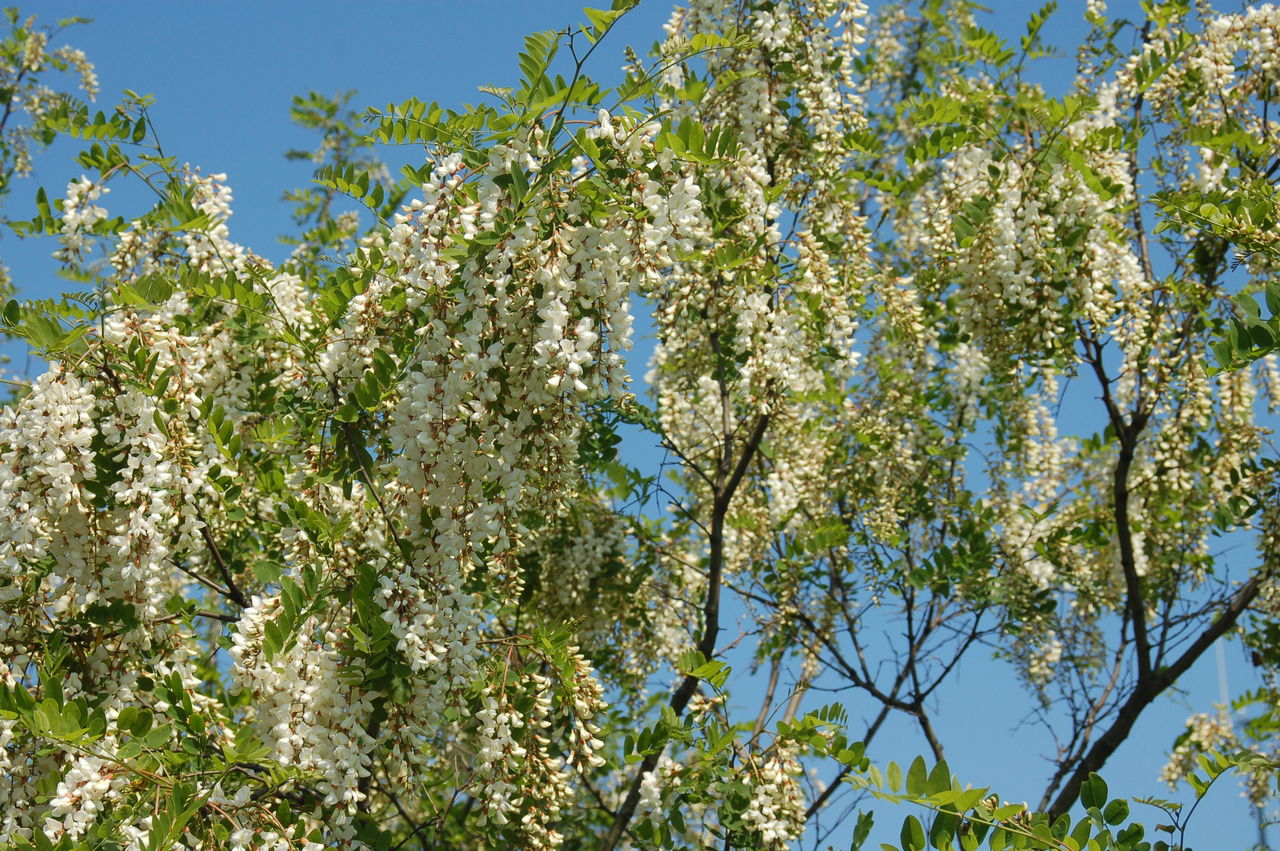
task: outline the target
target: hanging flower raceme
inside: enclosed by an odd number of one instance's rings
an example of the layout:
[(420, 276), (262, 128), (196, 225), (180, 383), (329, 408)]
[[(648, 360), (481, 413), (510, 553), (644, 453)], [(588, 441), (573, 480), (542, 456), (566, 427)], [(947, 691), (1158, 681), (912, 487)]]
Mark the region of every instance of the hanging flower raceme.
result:
[[(221, 176), (186, 175), (186, 200), (201, 224), (176, 238), (140, 221), (127, 229), (111, 259), (121, 293), (95, 344), (100, 354), (51, 368), (0, 426), (8, 513), (1, 553), (8, 599), (0, 629), (8, 683), (40, 690), (28, 667), (49, 635), (40, 621), (49, 613), (77, 616), (94, 606), (129, 606), (119, 641), (147, 648), (168, 705), (187, 702), (217, 738), (239, 713), (262, 744), (255, 757), (303, 783), (334, 839), (353, 840), (355, 816), (378, 794), (374, 775), (438, 784), (443, 774), (538, 847), (557, 845), (556, 811), (570, 801), (570, 771), (601, 764), (595, 717), (605, 705), (590, 667), (576, 651), (562, 658), (543, 646), (522, 650), (559, 667), (560, 677), (492, 670), (485, 641), (526, 641), (506, 634), (491, 612), (519, 600), (523, 581), (517, 563), (528, 515), (562, 513), (582, 481), (576, 450), (586, 405), (627, 396), (622, 354), (631, 344), (630, 298), (703, 237), (699, 192), (681, 164), (654, 152), (654, 127), (602, 113), (589, 132), (596, 162), (559, 157), (539, 127), (516, 135), (481, 158), (446, 155), (392, 228), (365, 238), (351, 268), (382, 258), (339, 313), (287, 268), (278, 272), (228, 238), (230, 194)], [(27, 761), (7, 720), (5, 761), (17, 772), (58, 775), (67, 792), (48, 810), (15, 789), (7, 817), (13, 829), (29, 831), (45, 817), (49, 836), (81, 836), (103, 812), (88, 792), (103, 771), (80, 760)], [(189, 594), (216, 610), (230, 604), (230, 681), (253, 702), (242, 710), (187, 691), (199, 679), (178, 649), (183, 629), (171, 602)], [(112, 697), (92, 710), (133, 719), (140, 709), (137, 681), (103, 657), (63, 682), (65, 701), (104, 687)], [(360, 463), (345, 489), (327, 485), (329, 465), (361, 449), (357, 435), (390, 451)], [(65, 207), (66, 235), (105, 214), (88, 205), (100, 190), (81, 181)], [(282, 396), (301, 406), (348, 406), (315, 432), (301, 413), (280, 420), (266, 407)], [(456, 760), (476, 743), (497, 742), (502, 729), (518, 740), (500, 759)], [(146, 784), (115, 773), (102, 794), (127, 797)], [(366, 394), (370, 371), (387, 367), (393, 377), (373, 399)], [(494, 700), (512, 690), (528, 694), (535, 712)], [(466, 708), (475, 698), (495, 704), (489, 721)], [(228, 791), (228, 810), (257, 819)], [(507, 684), (497, 691), (479, 685), (495, 675)], [(439, 725), (450, 713), (464, 720), (450, 730)], [(332, 427), (341, 457), (326, 447)], [(108, 732), (128, 741), (131, 726)]]

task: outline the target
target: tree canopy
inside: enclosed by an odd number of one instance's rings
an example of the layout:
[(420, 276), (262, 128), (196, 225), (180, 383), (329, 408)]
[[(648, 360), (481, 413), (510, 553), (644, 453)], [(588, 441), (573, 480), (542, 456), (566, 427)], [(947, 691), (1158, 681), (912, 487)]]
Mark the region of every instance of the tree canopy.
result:
[[(0, 768), (0, 835), (8, 847), (45, 849), (756, 848), (863, 846), (888, 819), (887, 849), (1164, 849), (1184, 847), (1187, 820), (1212, 783), (1240, 772), (1262, 820), (1274, 813), (1277, 792), (1276, 673), (1280, 666), (1280, 506), (1268, 418), (1280, 403), (1277, 203), (1280, 10), (1268, 4), (1225, 14), (1186, 0), (1148, 1), (1135, 21), (1088, 0), (1075, 78), (1058, 94), (1035, 77), (1058, 4), (1037, 10), (1015, 42), (989, 30), (972, 0), (909, 0), (868, 9), (860, 0), (695, 0), (677, 9), (650, 55), (620, 49), (607, 36), (635, 0), (620, 0), (573, 26), (527, 37), (516, 82), (463, 109), (418, 99), (357, 111), (348, 97), (299, 96), (293, 118), (319, 134), (314, 183), (290, 193), (297, 228), (280, 263), (232, 240), (230, 187), (166, 151), (143, 94), (100, 109), (92, 65), (53, 28), (11, 11), (0, 66), (9, 102), (0, 124), (0, 195), (56, 136), (82, 140), (75, 179), (8, 223), (25, 237), (49, 239), (77, 291), (56, 299), (7, 301), (1, 327), (44, 359), (0, 414)], [(1042, 788), (990, 790), (951, 772), (937, 722), (960, 665), (979, 657), (1009, 666), (1052, 750)], [(1188, 784), (1140, 812), (1100, 776), (1149, 711), (1219, 640), (1247, 647), (1263, 686), (1191, 718), (1162, 776)], [(627, 364), (638, 319), (657, 340), (643, 383)], [(618, 451), (624, 434), (648, 435), (668, 457), (652, 467)], [(127, 181), (150, 193), (137, 209), (108, 210), (109, 189)], [(617, 86), (592, 79), (606, 52), (627, 62)], [(919, 731), (918, 748), (885, 740), (895, 718)]]

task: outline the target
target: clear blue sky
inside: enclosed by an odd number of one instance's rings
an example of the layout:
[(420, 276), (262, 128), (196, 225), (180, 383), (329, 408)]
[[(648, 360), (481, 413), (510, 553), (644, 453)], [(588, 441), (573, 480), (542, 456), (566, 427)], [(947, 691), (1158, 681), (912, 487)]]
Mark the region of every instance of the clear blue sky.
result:
[[(283, 160), (284, 149), (310, 146), (314, 137), (292, 125), (287, 114), (291, 96), (313, 90), (327, 94), (354, 88), (358, 105), (380, 105), (414, 96), (451, 105), (478, 99), (477, 85), (511, 83), (516, 77), (515, 57), (524, 35), (532, 30), (563, 27), (582, 20), (581, 3), (562, 0), (510, 0), (379, 2), (221, 0), (217, 2), (46, 0), (23, 8), (46, 21), (78, 14), (95, 18), (91, 25), (71, 29), (61, 40), (84, 49), (97, 66), (102, 88), (101, 104), (109, 107), (123, 88), (155, 95), (154, 119), (168, 152), (209, 172), (226, 172), (235, 193), (232, 237), (273, 259), (286, 253), (274, 240), (292, 226), (281, 193), (308, 181), (310, 166)], [(969, 783), (996, 786), (1007, 799), (1037, 798), (1048, 767), (1039, 755), (1051, 749), (1041, 732), (1030, 724), (1016, 729), (1028, 700), (1003, 666), (978, 660), (959, 669), (955, 686), (941, 697), (940, 730), (953, 768)], [(1105, 771), (1114, 792), (1174, 798), (1155, 778), (1169, 745), (1190, 712), (1207, 710), (1218, 695), (1218, 674), (1213, 653), (1185, 679), (1195, 697), (1188, 702), (1166, 698), (1143, 719), (1146, 736), (1127, 743)], [(1246, 848), (1256, 834), (1234, 783), (1224, 783), (1214, 791), (1193, 824), (1191, 842), (1202, 851)], [(622, 22), (589, 72), (607, 80), (615, 75), (626, 43), (644, 51), (658, 37), (671, 8), (666, 2), (646, 0)], [(22, 244), (8, 234), (0, 239), (0, 252), (24, 295), (47, 295), (61, 288), (47, 255), (55, 247), (45, 240)], [(70, 159), (71, 147), (61, 147), (38, 160), (34, 179), (17, 184), (5, 210), (13, 218), (26, 214), (37, 183), (47, 186), (52, 197), (82, 172)], [(882, 733), (875, 750), (877, 760), (907, 760), (924, 748), (914, 730), (901, 725)], [(1065, 0), (1048, 28), (1049, 40), (1070, 47), (1081, 31), (1082, 1)], [(1005, 32), (1017, 32), (1034, 5), (1000, 0), (991, 24)], [(1227, 652), (1233, 693), (1248, 685), (1237, 650)], [(1059, 88), (1072, 67), (1069, 61), (1056, 64), (1050, 88)], [(1135, 815), (1150, 825), (1158, 820), (1156, 811), (1135, 806)], [(110, 194), (103, 201), (112, 214), (127, 213)], [(837, 847), (847, 847), (847, 834), (833, 837)], [(884, 813), (886, 822), (902, 814)]]

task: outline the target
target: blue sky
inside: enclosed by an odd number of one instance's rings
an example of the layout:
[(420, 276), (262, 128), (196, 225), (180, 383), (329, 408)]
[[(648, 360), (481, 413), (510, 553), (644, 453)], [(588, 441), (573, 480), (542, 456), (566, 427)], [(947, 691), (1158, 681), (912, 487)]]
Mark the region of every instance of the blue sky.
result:
[[(273, 259), (287, 252), (275, 237), (290, 230), (289, 210), (279, 197), (309, 179), (309, 165), (284, 161), (284, 149), (311, 146), (313, 137), (289, 122), (291, 96), (313, 90), (325, 94), (357, 89), (356, 105), (379, 105), (412, 97), (453, 105), (478, 100), (477, 85), (510, 83), (517, 77), (515, 57), (524, 35), (532, 30), (563, 27), (583, 20), (580, 3), (561, 0), (478, 0), (474, 2), (295, 2), (173, 2), (45, 0), (26, 9), (46, 21), (78, 14), (95, 18), (91, 25), (70, 29), (60, 40), (84, 49), (97, 66), (102, 88), (101, 105), (109, 106), (124, 88), (156, 96), (152, 113), (167, 152), (210, 172), (226, 172), (235, 194), (232, 237)], [(1039, 756), (1050, 746), (1032, 725), (1017, 727), (1028, 700), (1003, 666), (980, 660), (960, 668), (955, 686), (941, 699), (947, 711), (938, 713), (951, 764), (968, 783), (997, 786), (1008, 799), (1037, 798), (1048, 766)], [(1219, 693), (1217, 661), (1213, 653), (1186, 678), (1193, 700), (1165, 699), (1144, 718), (1150, 733), (1127, 744), (1105, 770), (1115, 793), (1174, 797), (1155, 777), (1169, 745), (1190, 712), (1207, 710)], [(1256, 834), (1232, 782), (1215, 790), (1193, 823), (1191, 841), (1202, 850), (1245, 848)], [(646, 0), (620, 24), (588, 72), (605, 79), (614, 76), (626, 43), (644, 51), (659, 36), (671, 6)], [(21, 242), (7, 234), (0, 239), (0, 251), (23, 295), (46, 295), (61, 288), (47, 254), (55, 247), (47, 241)], [(52, 197), (82, 171), (69, 159), (75, 148), (62, 145), (37, 160), (35, 177), (17, 184), (5, 210), (13, 218), (25, 215), (37, 185), (47, 186)], [(923, 745), (912, 728), (892, 726), (878, 741), (877, 759), (908, 761)], [(1069, 47), (1080, 32), (1083, 2), (1065, 1), (1047, 30), (1049, 40)], [(1001, 0), (992, 23), (1004, 32), (1017, 32), (1034, 5)], [(1227, 651), (1233, 693), (1247, 685), (1237, 649)], [(1156, 811), (1136, 808), (1135, 816), (1151, 824), (1158, 820)], [(103, 203), (113, 214), (129, 212), (112, 205), (120, 197), (107, 195)]]
[[(304, 183), (311, 177), (307, 164), (285, 162), (281, 154), (286, 148), (311, 146), (312, 136), (290, 123), (288, 110), (292, 96), (312, 90), (330, 95), (349, 88), (359, 91), (358, 105), (381, 105), (415, 96), (448, 104), (478, 101), (480, 83), (506, 84), (517, 80), (516, 56), (526, 33), (584, 22), (580, 3), (555, 0), (452, 2), (255, 2), (240, 0), (194, 3), (123, 0), (116, 2), (45, 0), (32, 8), (43, 22), (76, 15), (94, 18), (92, 25), (69, 28), (63, 40), (83, 49), (97, 64), (105, 106), (124, 88), (156, 95), (153, 115), (167, 151), (210, 172), (226, 172), (236, 195), (233, 235), (271, 257), (275, 236), (291, 229), (286, 206), (276, 203), (285, 190)], [(660, 35), (667, 8), (645, 3), (620, 23), (610, 60), (597, 66), (597, 76), (607, 76), (621, 64), (621, 46), (633, 42), (642, 52)], [(36, 181), (57, 187), (80, 172), (66, 157), (46, 157), (39, 165)], [(15, 193), (12, 215), (25, 194), (21, 185)]]

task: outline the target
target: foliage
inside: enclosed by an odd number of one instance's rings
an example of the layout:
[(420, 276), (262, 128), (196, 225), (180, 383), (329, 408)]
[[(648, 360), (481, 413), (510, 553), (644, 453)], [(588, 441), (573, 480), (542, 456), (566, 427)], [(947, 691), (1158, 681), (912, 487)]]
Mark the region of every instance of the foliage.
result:
[[(0, 416), (0, 763), (0, 833), (14, 848), (781, 848), (843, 832), (862, 848), (891, 803), (925, 808), (903, 819), (896, 848), (1168, 849), (1185, 847), (1189, 816), (1216, 780), (1240, 770), (1258, 807), (1275, 806), (1280, 513), (1256, 395), (1280, 403), (1280, 376), (1263, 356), (1277, 346), (1274, 272), (1274, 83), (1248, 69), (1275, 66), (1280, 13), (1270, 6), (1222, 15), (1178, 1), (1146, 4), (1142, 22), (1113, 19), (1091, 1), (1077, 80), (1060, 96), (1031, 81), (1057, 4), (1036, 11), (1016, 45), (983, 26), (970, 0), (920, 0), (869, 10), (856, 1), (695, 2), (679, 10), (648, 60), (629, 50), (624, 80), (611, 88), (586, 74), (629, 1), (527, 37), (514, 86), (485, 86), (485, 102), (456, 110), (417, 98), (356, 114), (347, 95), (296, 98), (293, 118), (320, 135), (313, 185), (289, 193), (299, 231), (278, 265), (231, 239), (227, 179), (182, 165), (161, 147), (147, 97), (130, 93), (109, 115), (64, 97), (35, 115), (31, 139), (82, 139), (81, 176), (57, 198), (42, 189), (19, 234), (52, 240), (79, 293), (6, 305), (2, 323), (48, 362)], [(1019, 677), (1055, 748), (1038, 805), (1012, 805), (951, 775), (937, 716), (962, 661), (992, 654)], [(1262, 708), (1243, 729), (1197, 714), (1163, 776), (1190, 785), (1192, 805), (1147, 798), (1172, 823), (1147, 830), (1098, 775), (1148, 711), (1217, 641), (1240, 637), (1265, 677), (1239, 704)], [(645, 304), (658, 340), (642, 401), (627, 370), (635, 303)], [(618, 451), (625, 428), (660, 441), (672, 469), (648, 469)], [(151, 193), (151, 207), (112, 217), (103, 200), (115, 181), (135, 181)], [(920, 730), (905, 772), (881, 734), (892, 716)], [(39, 32), (12, 13), (9, 63)], [(1222, 557), (1228, 538), (1254, 544), (1255, 561)], [(0, 153), (15, 172), (23, 161), (16, 142)]]

